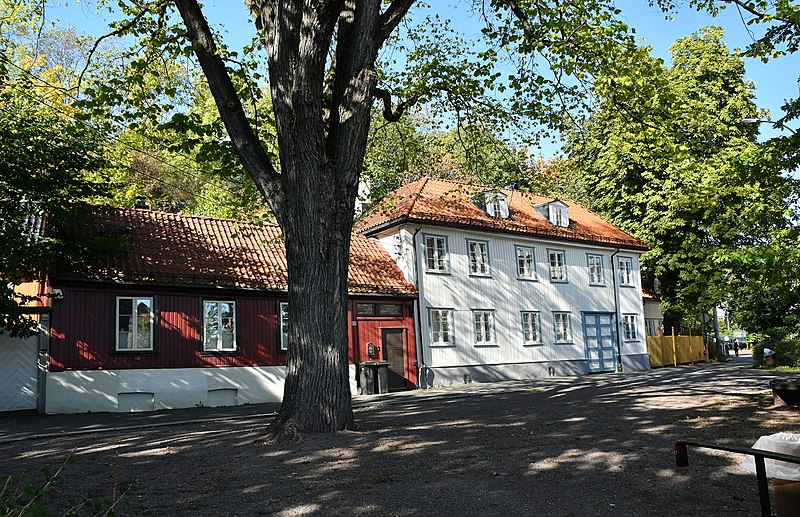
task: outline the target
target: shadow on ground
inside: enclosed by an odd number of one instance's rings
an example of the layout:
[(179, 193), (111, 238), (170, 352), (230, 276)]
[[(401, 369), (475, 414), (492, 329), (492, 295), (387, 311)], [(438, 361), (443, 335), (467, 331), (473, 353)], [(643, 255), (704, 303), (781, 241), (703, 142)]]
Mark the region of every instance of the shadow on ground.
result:
[(110, 497), (116, 485), (131, 483), (121, 515), (560, 515), (759, 515), (755, 476), (738, 467), (741, 456), (690, 450), (690, 468), (676, 469), (671, 445), (676, 438), (749, 447), (759, 436), (779, 431), (800, 432), (796, 410), (773, 408), (765, 385), (772, 376), (756, 370), (732, 369), (717, 365), (653, 371), (636, 375), (592, 376), (569, 382), (554, 380), (550, 385), (518, 383), (505, 385), (507, 389), (474, 387), (472, 392), (445, 398), (414, 397), (392, 404), (378, 404), (356, 410), (358, 430), (331, 436), (308, 436), (302, 443), (276, 446), (263, 443), (260, 432), (267, 421), (254, 419), (12, 443), (0, 446), (0, 476), (36, 473), (42, 466), (55, 470), (69, 451), (76, 448), (77, 462), (66, 466), (51, 501), (54, 508), (62, 508), (66, 496)]

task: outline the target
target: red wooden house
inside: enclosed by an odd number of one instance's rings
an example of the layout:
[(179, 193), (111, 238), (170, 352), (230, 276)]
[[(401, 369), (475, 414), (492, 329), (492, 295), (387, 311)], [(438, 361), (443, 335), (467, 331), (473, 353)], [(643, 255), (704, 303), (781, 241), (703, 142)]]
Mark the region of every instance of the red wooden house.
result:
[[(165, 213), (149, 210), (120, 208), (98, 211), (97, 216), (80, 228), (61, 229), (66, 235), (81, 238), (101, 232), (112, 235), (117, 249), (74, 267), (50, 273), (50, 287), (58, 296), (51, 306), (49, 350), (43, 406), (47, 413), (148, 410), (206, 405), (227, 405), (275, 401), (282, 399), (288, 318), (286, 257), (280, 230), (276, 225), (257, 225), (238, 221)], [(351, 391), (358, 393), (356, 366), (361, 361), (384, 359), (390, 362), (389, 389), (413, 388), (418, 383), (412, 306), (417, 292), (377, 242), (354, 234), (351, 249), (349, 281), (350, 359)], [(369, 357), (368, 348), (376, 351)]]

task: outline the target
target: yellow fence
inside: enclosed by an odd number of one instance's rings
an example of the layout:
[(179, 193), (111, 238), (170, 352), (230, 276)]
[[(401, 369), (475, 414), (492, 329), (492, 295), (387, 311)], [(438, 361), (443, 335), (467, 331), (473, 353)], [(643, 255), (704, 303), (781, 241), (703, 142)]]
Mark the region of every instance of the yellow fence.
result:
[(687, 364), (706, 361), (703, 339), (703, 336), (679, 336), (669, 336), (647, 337), (647, 345), (651, 368), (670, 365)]

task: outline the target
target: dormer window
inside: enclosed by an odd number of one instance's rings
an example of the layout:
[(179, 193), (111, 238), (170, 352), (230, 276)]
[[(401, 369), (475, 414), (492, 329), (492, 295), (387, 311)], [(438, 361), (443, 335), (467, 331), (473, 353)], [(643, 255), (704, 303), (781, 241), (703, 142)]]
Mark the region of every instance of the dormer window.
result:
[(481, 195), (484, 207), (482, 207), (489, 216), (498, 218), (507, 219), (509, 218), (509, 210), (506, 195), (499, 192), (485, 192)]
[(548, 212), (549, 210), (548, 218), (551, 224), (560, 227), (569, 227), (568, 205), (558, 200), (548, 203)]

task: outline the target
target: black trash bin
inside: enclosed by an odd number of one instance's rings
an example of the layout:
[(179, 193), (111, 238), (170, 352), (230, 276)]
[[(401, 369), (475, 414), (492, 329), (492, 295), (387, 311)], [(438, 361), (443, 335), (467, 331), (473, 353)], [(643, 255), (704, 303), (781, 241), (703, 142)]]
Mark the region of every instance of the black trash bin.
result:
[(376, 362), (372, 361), (359, 363), (359, 376), (360, 394), (365, 395), (371, 395), (376, 393), (377, 385), (377, 371)]
[(375, 367), (377, 371), (376, 380), (377, 378), (377, 388), (376, 393), (381, 394), (388, 393), (388, 367), (390, 363), (387, 361), (375, 361)]

